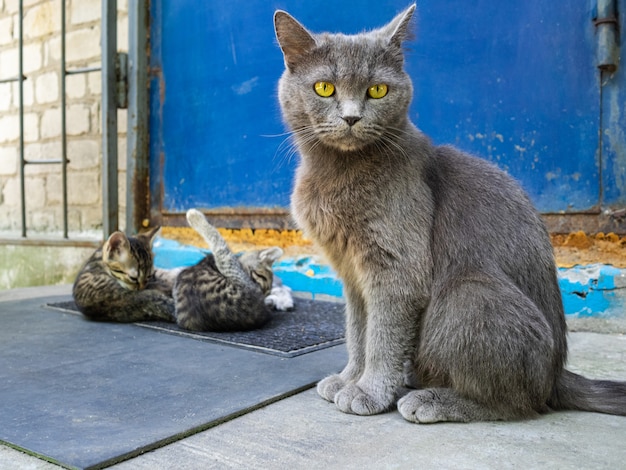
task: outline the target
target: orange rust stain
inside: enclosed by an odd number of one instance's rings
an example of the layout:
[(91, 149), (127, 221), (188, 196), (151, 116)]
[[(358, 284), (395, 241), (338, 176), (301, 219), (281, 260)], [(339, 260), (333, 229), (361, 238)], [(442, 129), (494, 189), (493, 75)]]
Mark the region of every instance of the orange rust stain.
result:
[[(312, 242), (304, 237), (301, 231), (297, 230), (249, 229), (225, 229), (218, 229), (231, 248), (234, 252), (256, 249), (260, 249), (272, 246), (282, 247), (286, 254), (290, 255), (303, 254), (312, 254), (314, 250)], [(196, 231), (188, 227), (162, 227), (161, 235), (165, 238), (172, 239), (184, 244), (192, 245), (203, 248), (207, 247), (206, 243)]]
[[(614, 233), (601, 233), (590, 235), (579, 231), (568, 234), (552, 234), (551, 239), (554, 250), (557, 265), (561, 267), (599, 263), (612, 265), (617, 267), (626, 268), (626, 236), (622, 237)], [(218, 229), (235, 252), (277, 246), (283, 248), (286, 256), (308, 255), (317, 253), (313, 244), (298, 230), (291, 230), (241, 229), (237, 230), (227, 229)], [(194, 230), (188, 227), (163, 227), (161, 234), (164, 238), (173, 239), (181, 243), (206, 248), (206, 243)]]
[(607, 234), (601, 232), (596, 234), (590, 235), (580, 231), (568, 234), (555, 234), (551, 236), (553, 246), (557, 263), (561, 267), (571, 267), (577, 265), (593, 264), (595, 263), (608, 264), (622, 268), (626, 267), (626, 236), (622, 237), (612, 232)]

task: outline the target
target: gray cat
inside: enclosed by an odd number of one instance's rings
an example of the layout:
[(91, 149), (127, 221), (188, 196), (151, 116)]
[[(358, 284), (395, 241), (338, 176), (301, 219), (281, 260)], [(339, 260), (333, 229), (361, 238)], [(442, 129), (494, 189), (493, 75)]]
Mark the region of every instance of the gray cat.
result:
[(184, 270), (177, 276), (173, 291), (176, 308), (176, 321), (180, 327), (188, 330), (207, 331), (249, 330), (261, 327), (271, 318), (270, 309), (265, 299), (272, 289), (273, 279), (272, 265), (283, 253), (280, 248), (275, 247), (243, 253), (238, 256), (233, 254), (217, 229), (210, 225), (201, 212), (191, 208), (187, 213), (188, 223), (207, 241), (212, 252), (197, 264)]
[[(381, 29), (353, 36), (338, 34), (312, 34), (285, 12), (277, 11), (273, 20), (287, 68), (279, 81), (279, 98), (285, 122), (291, 129), (301, 157), (291, 201), (293, 215), (300, 227), (319, 245), (345, 285), (348, 363), (341, 373), (326, 378), (317, 385), (319, 394), (345, 412), (366, 415), (388, 411), (395, 403), (404, 418), (413, 422), (504, 420), (530, 417), (550, 409), (575, 409), (626, 415), (626, 383), (589, 380), (563, 369), (567, 353), (565, 320), (549, 236), (542, 221), (518, 183), (494, 166), (447, 146), (435, 146), (408, 120), (407, 113), (412, 96), (412, 83), (404, 68), (403, 44), (408, 35), (414, 4)], [(406, 392), (404, 364), (422, 388)]]
[(73, 286), (73, 296), (78, 309), (89, 319), (99, 321), (132, 322), (147, 320), (155, 320), (174, 321), (174, 302), (171, 296), (173, 279), (164, 270), (157, 276), (153, 264), (152, 242), (159, 231), (158, 227), (148, 232), (131, 238), (120, 232), (113, 232), (101, 248), (94, 252), (79, 272)]

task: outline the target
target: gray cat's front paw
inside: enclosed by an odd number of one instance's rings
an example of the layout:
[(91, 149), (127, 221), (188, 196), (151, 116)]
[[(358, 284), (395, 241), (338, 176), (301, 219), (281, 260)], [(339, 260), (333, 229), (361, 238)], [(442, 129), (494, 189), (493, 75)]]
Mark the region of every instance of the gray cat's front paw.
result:
[(395, 397), (392, 393), (391, 395), (374, 390), (365, 390), (357, 384), (348, 384), (336, 394), (334, 402), (342, 412), (360, 415), (371, 415), (381, 413), (389, 410), (395, 402)]
[(334, 402), (336, 394), (343, 388), (345, 387), (345, 383), (343, 379), (337, 374), (325, 378), (318, 383), (317, 387), (317, 391), (320, 396), (326, 400), (330, 402)]
[(433, 423), (441, 421), (448, 421), (442, 413), (441, 404), (438, 396), (431, 390), (417, 390), (409, 393), (403, 397), (398, 402), (398, 409), (402, 416), (408, 421), (416, 423)]

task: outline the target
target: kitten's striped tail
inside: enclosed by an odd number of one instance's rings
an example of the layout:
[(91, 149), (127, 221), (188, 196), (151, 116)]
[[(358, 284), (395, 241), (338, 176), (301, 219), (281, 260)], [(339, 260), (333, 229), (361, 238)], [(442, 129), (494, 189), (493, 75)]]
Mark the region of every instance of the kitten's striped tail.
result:
[(210, 224), (202, 213), (196, 209), (189, 209), (185, 215), (190, 226), (200, 234), (207, 243), (213, 252), (225, 250), (225, 251), (230, 252), (229, 248), (225, 241), (217, 229)]

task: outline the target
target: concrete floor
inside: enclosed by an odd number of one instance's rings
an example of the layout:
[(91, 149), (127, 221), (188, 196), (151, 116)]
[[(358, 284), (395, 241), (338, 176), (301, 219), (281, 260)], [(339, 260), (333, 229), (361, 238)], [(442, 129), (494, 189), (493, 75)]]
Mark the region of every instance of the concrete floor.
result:
[[(577, 412), (564, 412), (548, 414), (536, 419), (522, 422), (418, 425), (406, 423), (396, 411), (367, 418), (343, 414), (332, 405), (319, 398), (314, 390), (308, 390), (156, 450), (111, 467), (117, 469), (176, 469), (245, 468), (255, 469), (334, 468), (351, 469), (375, 468), (386, 469), (420, 468), (491, 469), (539, 468), (546, 469), (609, 469), (626, 468), (626, 417)], [(590, 377), (626, 380), (626, 336), (619, 333), (586, 332), (570, 333), (570, 369)], [(53, 469), (59, 467), (5, 446), (0, 446), (0, 469)], [(42, 288), (35, 291), (26, 289), (0, 294), (0, 300), (26, 298), (34, 293), (42, 295)], [(44, 288), (57, 294), (60, 288)], [(586, 330), (593, 330), (593, 323), (587, 323)]]

